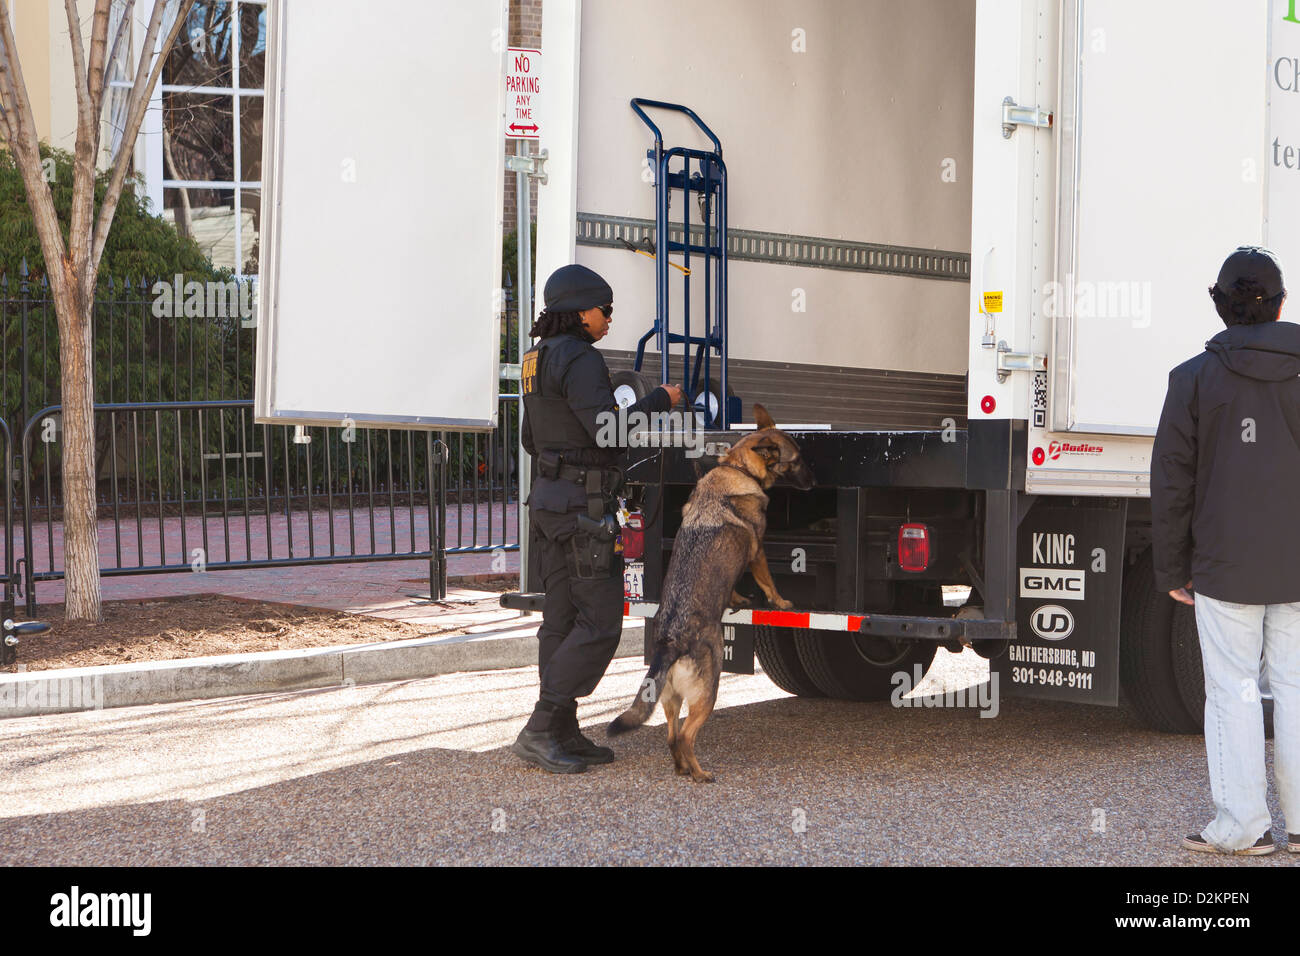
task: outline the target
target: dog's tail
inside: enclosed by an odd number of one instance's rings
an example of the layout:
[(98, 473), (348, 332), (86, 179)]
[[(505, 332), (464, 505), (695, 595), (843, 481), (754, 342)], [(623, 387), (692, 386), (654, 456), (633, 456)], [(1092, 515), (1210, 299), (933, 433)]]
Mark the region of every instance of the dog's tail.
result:
[(674, 661), (669, 660), (669, 649), (661, 644), (655, 650), (649, 669), (638, 690), (632, 705), (608, 726), (606, 734), (613, 736), (627, 732), (643, 725), (653, 712), (659, 700), (667, 680), (668, 671)]

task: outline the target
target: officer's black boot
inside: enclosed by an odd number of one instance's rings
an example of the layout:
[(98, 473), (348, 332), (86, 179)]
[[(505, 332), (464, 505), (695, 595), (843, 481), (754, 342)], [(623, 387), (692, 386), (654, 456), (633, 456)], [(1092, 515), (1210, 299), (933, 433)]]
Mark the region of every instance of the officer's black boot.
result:
[(512, 752), (525, 761), (552, 773), (579, 773), (587, 770), (587, 762), (566, 750), (560, 740), (558, 722), (563, 716), (553, 704), (539, 700), (532, 716), (511, 747)]
[(576, 701), (572, 708), (561, 710), (557, 715), (557, 735), (565, 751), (584, 760), (588, 764), (603, 764), (613, 762), (616, 756), (612, 749), (596, 745), (582, 734), (576, 717)]

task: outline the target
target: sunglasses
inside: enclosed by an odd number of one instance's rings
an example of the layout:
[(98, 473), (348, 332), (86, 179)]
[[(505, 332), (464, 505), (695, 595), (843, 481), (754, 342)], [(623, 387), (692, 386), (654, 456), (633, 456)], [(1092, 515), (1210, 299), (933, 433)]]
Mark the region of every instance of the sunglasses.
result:
[(612, 304), (608, 304), (599, 307), (602, 314), (608, 320), (612, 315), (614, 306)]

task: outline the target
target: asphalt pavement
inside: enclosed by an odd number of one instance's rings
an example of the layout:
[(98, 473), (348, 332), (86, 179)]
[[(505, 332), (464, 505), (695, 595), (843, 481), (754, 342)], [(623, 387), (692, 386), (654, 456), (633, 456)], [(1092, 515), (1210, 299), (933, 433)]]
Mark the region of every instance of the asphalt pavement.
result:
[[(1147, 732), (1125, 711), (1002, 698), (997, 718), (982, 718), (976, 708), (902, 707), (789, 697), (763, 676), (724, 675), (718, 708), (701, 734), (697, 753), (718, 781), (701, 785), (673, 775), (661, 712), (643, 729), (612, 741), (620, 759), (580, 775), (552, 776), (520, 763), (507, 749), (536, 699), (535, 670), (523, 668), (375, 684), (5, 720), (0, 725), (0, 862), (5, 865), (180, 864), (1016, 864), (1285, 866), (1300, 864), (1300, 856), (1280, 852), (1269, 858), (1223, 858), (1182, 851), (1178, 841), (1208, 822), (1211, 806), (1202, 738)], [(627, 705), (645, 672), (638, 659), (619, 659), (579, 714), (591, 737), (604, 743), (604, 725)], [(987, 665), (969, 652), (955, 657), (942, 652), (920, 692), (965, 687), (987, 679)], [(1275, 835), (1284, 838), (1274, 796)]]

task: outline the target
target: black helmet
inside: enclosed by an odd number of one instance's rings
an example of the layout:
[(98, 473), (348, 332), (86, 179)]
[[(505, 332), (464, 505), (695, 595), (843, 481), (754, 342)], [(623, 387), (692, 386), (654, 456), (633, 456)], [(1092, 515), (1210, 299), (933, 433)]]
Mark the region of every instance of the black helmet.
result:
[(545, 309), (550, 312), (576, 312), (613, 303), (612, 288), (598, 273), (582, 265), (572, 264), (557, 269), (548, 279), (544, 288)]

